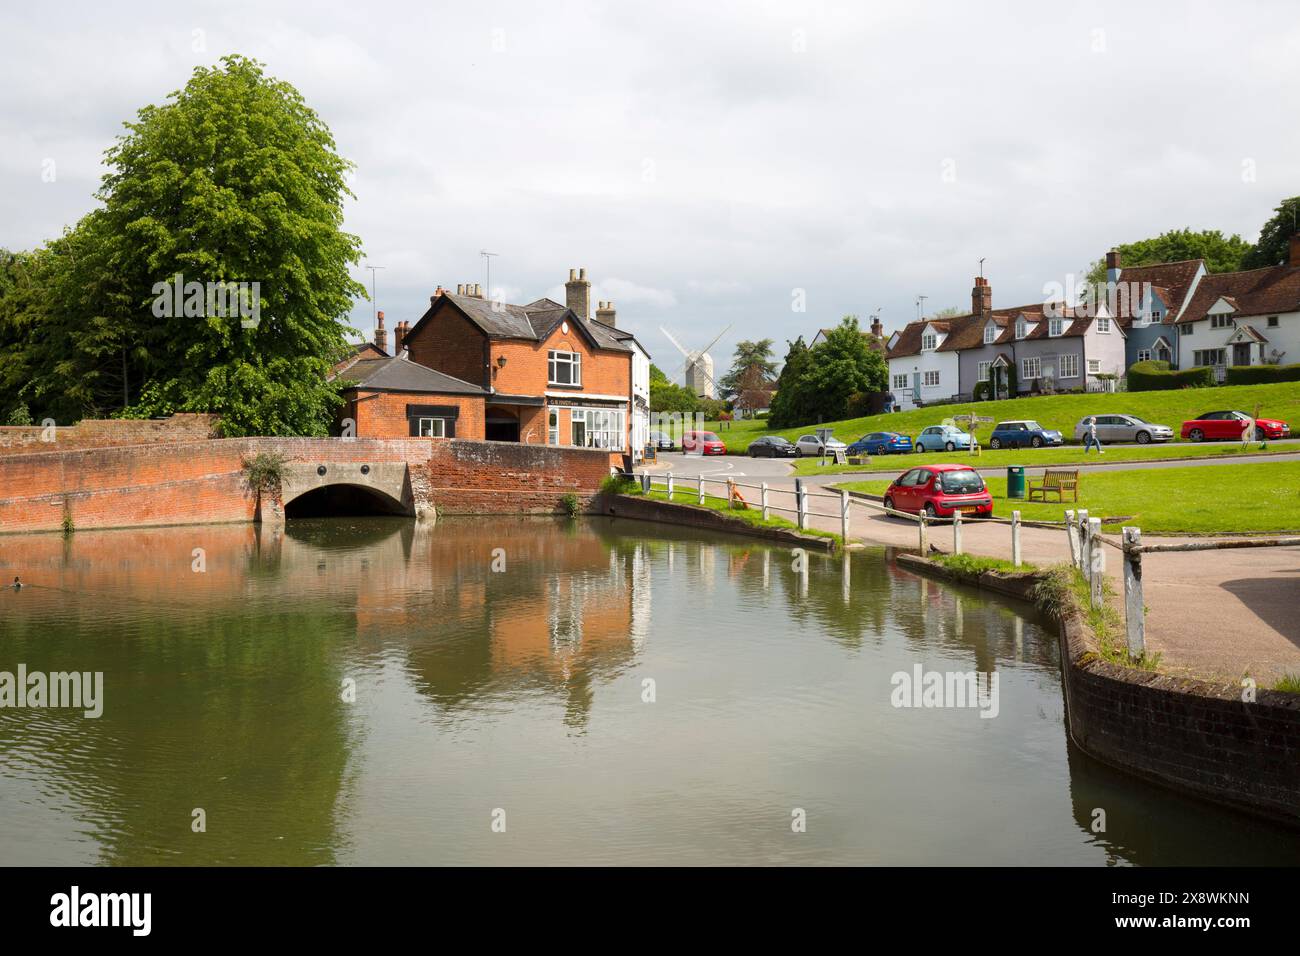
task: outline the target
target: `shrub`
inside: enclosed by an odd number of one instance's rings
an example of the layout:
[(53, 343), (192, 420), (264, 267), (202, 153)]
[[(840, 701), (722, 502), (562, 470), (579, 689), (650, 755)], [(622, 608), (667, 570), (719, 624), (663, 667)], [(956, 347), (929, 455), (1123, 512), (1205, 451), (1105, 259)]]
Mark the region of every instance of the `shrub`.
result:
[(1129, 392), (1149, 391), (1211, 386), (1215, 384), (1213, 368), (1203, 366), (1180, 370), (1170, 370), (1168, 362), (1161, 360), (1149, 360), (1136, 363), (1127, 370), (1127, 386)]
[(1300, 364), (1282, 365), (1233, 366), (1228, 368), (1226, 374), (1226, 382), (1231, 385), (1262, 384), (1277, 382), (1300, 381)]
[(11, 426), (29, 426), (34, 424), (27, 404), (25, 402), (17, 405), (10, 413), (7, 424)]
[(600, 489), (603, 494), (625, 494), (640, 491), (640, 484), (630, 475), (610, 473), (602, 481)]
[(560, 498), (561, 508), (568, 517), (576, 517), (580, 514), (581, 508), (580, 500), (576, 494), (571, 492), (564, 495)]
[(249, 488), (257, 492), (278, 493), (282, 485), (286, 460), (283, 456), (273, 452), (261, 452), (251, 458), (244, 460), (243, 465)]
[(986, 381), (980, 381), (975, 384), (972, 394), (973, 401), (984, 401), (989, 399), (990, 387), (990, 383)]

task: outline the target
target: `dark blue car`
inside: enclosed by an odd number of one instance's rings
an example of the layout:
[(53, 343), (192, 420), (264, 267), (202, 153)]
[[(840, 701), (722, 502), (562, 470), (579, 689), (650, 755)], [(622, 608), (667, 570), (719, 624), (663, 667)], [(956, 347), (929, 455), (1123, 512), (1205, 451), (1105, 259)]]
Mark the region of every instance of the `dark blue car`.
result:
[(851, 455), (875, 455), (897, 453), (911, 453), (913, 445), (910, 436), (889, 432), (878, 432), (865, 435), (848, 447), (847, 453)]
[(990, 436), (989, 445), (991, 449), (1055, 446), (1060, 446), (1065, 442), (1060, 430), (1046, 430), (1034, 420), (1019, 420), (1002, 422), (996, 425)]

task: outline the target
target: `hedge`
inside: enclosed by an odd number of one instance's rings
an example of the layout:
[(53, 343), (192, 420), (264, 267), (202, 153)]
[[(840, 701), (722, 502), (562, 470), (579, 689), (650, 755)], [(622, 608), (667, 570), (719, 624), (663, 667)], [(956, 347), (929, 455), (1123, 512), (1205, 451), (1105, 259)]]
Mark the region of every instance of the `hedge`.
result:
[(1227, 369), (1226, 378), (1227, 384), (1233, 385), (1248, 384), (1261, 384), (1290, 381), (1300, 381), (1300, 364), (1283, 365), (1232, 366)]
[(1213, 368), (1206, 366), (1175, 371), (1170, 369), (1168, 361), (1150, 360), (1136, 363), (1129, 368), (1127, 374), (1127, 388), (1129, 392), (1149, 391), (1213, 386), (1215, 382)]

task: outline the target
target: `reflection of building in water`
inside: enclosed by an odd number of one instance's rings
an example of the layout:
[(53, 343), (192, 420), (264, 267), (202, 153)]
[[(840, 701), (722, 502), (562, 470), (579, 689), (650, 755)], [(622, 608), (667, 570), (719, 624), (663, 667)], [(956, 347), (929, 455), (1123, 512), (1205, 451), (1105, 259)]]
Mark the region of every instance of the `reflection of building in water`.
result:
[(637, 542), (632, 553), (631, 579), (632, 615), (630, 633), (633, 650), (640, 651), (648, 637), (651, 613), (651, 567), (647, 548), (644, 542)]

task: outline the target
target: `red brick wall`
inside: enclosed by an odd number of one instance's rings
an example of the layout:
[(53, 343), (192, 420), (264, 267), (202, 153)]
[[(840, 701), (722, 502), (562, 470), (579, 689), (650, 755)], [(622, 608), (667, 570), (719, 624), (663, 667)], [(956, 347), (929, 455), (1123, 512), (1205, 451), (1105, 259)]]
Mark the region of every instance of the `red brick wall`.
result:
[(74, 425), (55, 428), (52, 441), (43, 441), (47, 431), (41, 426), (0, 426), (0, 455), (66, 451), (76, 449), (166, 442), (199, 441), (214, 437), (219, 415), (179, 413), (167, 419), (153, 420), (124, 419), (118, 420), (84, 420)]
[(359, 390), (355, 399), (348, 402), (343, 414), (356, 422), (356, 436), (363, 438), (409, 438), (409, 428), (406, 410), (407, 405), (450, 405), (459, 409), (455, 437), (482, 440), (484, 436), (484, 402), (483, 397), (426, 393), (403, 393), (374, 392)]
[(587, 504), (608, 472), (609, 459), (606, 452), (493, 442), (411, 438), (395, 439), (333, 439), (247, 438), (0, 456), (0, 533), (60, 530), (67, 512), (78, 529), (254, 520), (255, 498), (244, 485), (243, 459), (262, 451), (276, 452), (291, 461), (328, 462), (404, 462), (411, 465), (412, 484), (430, 488), (437, 510), (506, 513), (558, 510), (560, 496), (573, 491)]
[(449, 303), (443, 305), (433, 317), (415, 333), (408, 336), (405, 343), (410, 353), (410, 359), (428, 367), (475, 385), (485, 386), (484, 345), (487, 336)]

